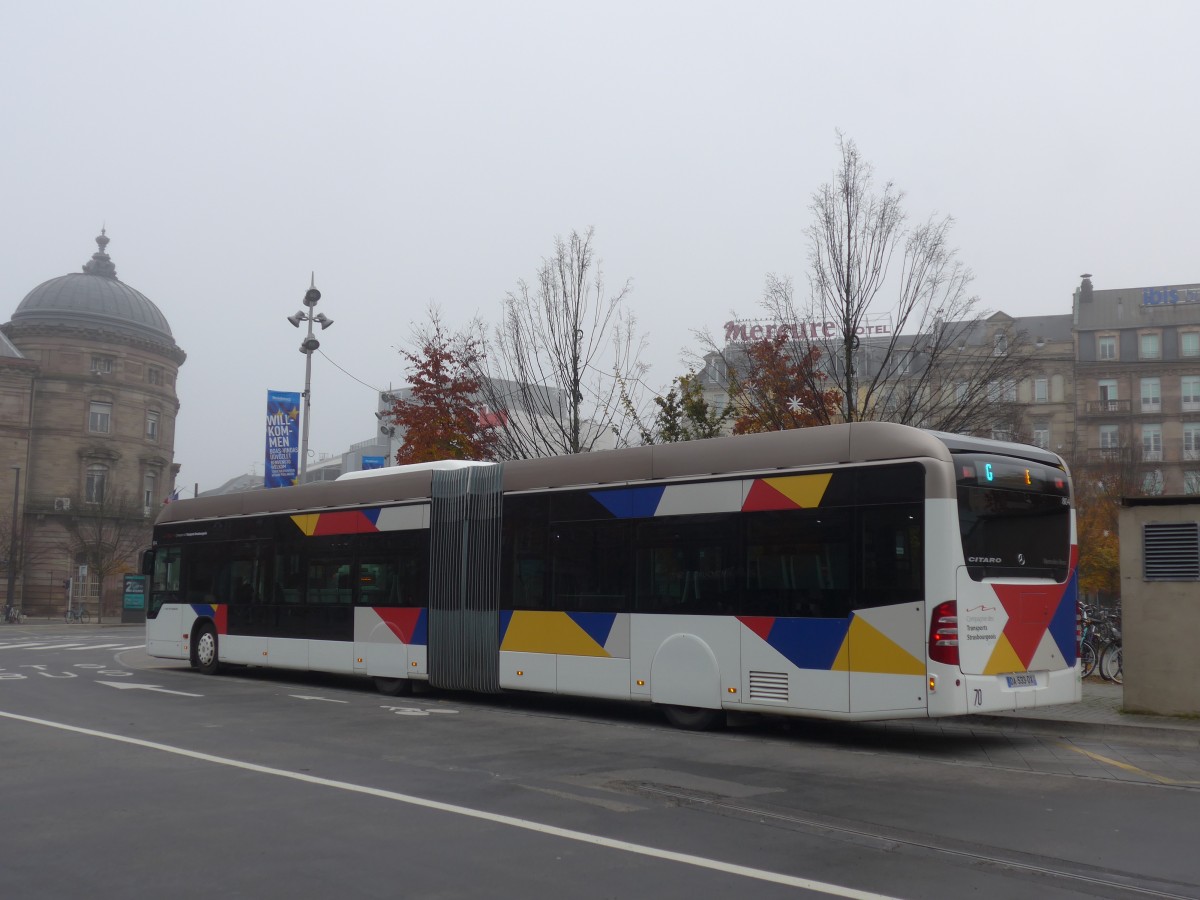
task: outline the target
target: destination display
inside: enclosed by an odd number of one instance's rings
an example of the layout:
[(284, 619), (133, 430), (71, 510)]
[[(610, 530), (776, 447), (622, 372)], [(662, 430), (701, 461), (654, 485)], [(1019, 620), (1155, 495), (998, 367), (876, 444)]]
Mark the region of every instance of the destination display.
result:
[(974, 485), (979, 487), (1027, 491), (1065, 496), (1069, 496), (1068, 480), (1065, 472), (1054, 467), (1008, 457), (974, 454), (960, 454), (955, 456), (958, 484), (963, 485)]

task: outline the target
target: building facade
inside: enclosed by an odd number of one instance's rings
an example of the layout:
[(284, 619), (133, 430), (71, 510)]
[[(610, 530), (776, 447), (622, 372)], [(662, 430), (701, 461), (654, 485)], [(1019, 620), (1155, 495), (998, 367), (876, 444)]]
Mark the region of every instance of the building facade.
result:
[(1200, 494), (1200, 284), (1121, 289), (1095, 290), (1088, 274), (1074, 294), (1073, 308), (1076, 356), (1078, 454), (1090, 464), (1108, 464), (1129, 469), (1132, 492), (1149, 495), (1170, 494)]
[[(96, 239), (98, 250), (79, 272), (50, 279), (29, 292), (0, 330), (0, 518), (16, 531), (15, 563), (17, 603), (27, 615), (61, 615), (69, 592), (74, 602), (84, 601), (93, 613), (116, 614), (120, 609), (122, 573), (137, 571), (137, 555), (148, 543), (150, 527), (164, 499), (172, 493), (177, 470), (173, 450), (178, 402), (175, 382), (186, 355), (175, 342), (167, 320), (153, 302), (119, 279), (106, 249), (110, 239), (103, 233)], [(17, 499), (15, 521), (10, 512)]]

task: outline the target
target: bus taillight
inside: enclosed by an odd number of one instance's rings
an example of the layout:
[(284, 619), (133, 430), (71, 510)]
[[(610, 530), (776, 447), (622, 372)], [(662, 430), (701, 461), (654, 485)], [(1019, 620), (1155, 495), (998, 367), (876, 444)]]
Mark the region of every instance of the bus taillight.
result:
[(953, 665), (959, 665), (958, 625), (956, 601), (946, 601), (937, 605), (933, 611), (931, 622), (929, 640), (929, 655), (933, 661)]

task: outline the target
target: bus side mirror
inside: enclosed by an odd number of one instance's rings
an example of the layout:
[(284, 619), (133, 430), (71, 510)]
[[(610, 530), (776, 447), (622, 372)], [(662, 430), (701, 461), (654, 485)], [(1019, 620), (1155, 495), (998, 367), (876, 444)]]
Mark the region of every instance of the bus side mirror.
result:
[(152, 576), (154, 572), (155, 560), (155, 553), (154, 549), (149, 549), (143, 552), (141, 560), (141, 574), (148, 576)]

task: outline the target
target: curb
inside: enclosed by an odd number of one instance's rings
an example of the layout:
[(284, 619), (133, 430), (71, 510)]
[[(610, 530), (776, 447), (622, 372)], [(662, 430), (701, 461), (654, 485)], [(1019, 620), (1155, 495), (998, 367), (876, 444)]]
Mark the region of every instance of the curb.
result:
[(1058, 737), (1066, 739), (1090, 738), (1107, 742), (1127, 740), (1186, 749), (1200, 749), (1200, 729), (1189, 727), (1172, 727), (1168, 725), (1143, 724), (1133, 721), (1126, 723), (1102, 723), (992, 715), (974, 715), (969, 717), (969, 722), (981, 724), (997, 730)]

